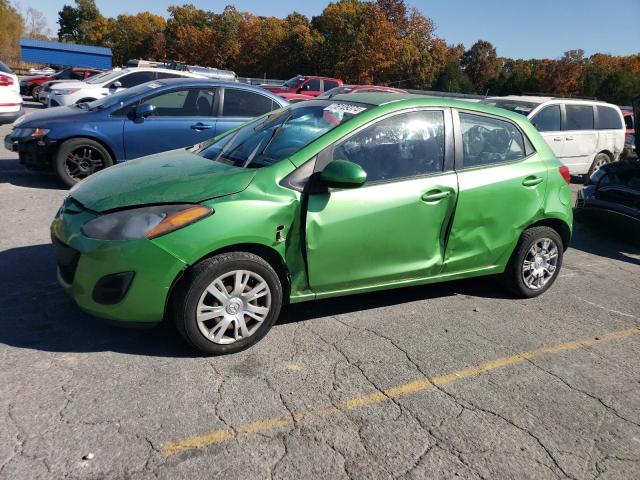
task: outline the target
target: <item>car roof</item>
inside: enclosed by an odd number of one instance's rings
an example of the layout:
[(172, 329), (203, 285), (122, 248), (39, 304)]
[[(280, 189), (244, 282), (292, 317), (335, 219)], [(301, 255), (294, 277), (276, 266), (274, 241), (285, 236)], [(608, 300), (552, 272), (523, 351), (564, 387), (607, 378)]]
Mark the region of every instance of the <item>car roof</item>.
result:
[(518, 101), (540, 104), (552, 101), (558, 102), (559, 101), (567, 103), (584, 104), (614, 105), (607, 102), (600, 100), (589, 98), (576, 98), (568, 97), (546, 96), (522, 95), (509, 95), (505, 96), (499, 96), (487, 97), (487, 100), (495, 100)]
[(464, 110), (471, 110), (507, 118), (519, 123), (526, 119), (523, 115), (503, 109), (479, 103), (441, 97), (431, 97), (425, 95), (383, 92), (357, 92), (349, 94), (340, 94), (324, 100), (334, 102), (342, 101), (363, 103), (378, 106), (393, 104), (399, 109), (405, 107), (443, 107), (454, 108)]

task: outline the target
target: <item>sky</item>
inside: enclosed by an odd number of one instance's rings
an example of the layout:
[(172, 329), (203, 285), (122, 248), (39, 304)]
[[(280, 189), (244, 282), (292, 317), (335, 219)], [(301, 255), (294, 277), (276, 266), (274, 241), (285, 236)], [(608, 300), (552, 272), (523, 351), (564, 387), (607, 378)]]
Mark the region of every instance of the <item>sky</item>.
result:
[[(479, 39), (488, 40), (496, 47), (498, 55), (514, 58), (559, 58), (565, 50), (582, 49), (589, 55), (596, 53), (608, 53), (616, 55), (627, 55), (640, 52), (640, 0), (409, 0), (406, 2), (433, 19), (437, 27), (436, 34), (451, 44), (463, 43), (467, 48)], [(126, 2), (122, 0), (96, 0), (98, 7), (103, 15), (113, 17), (121, 13), (133, 14), (147, 10), (167, 17), (167, 6), (174, 4), (193, 3), (199, 8), (219, 12), (228, 4), (232, 4), (241, 11), (248, 11), (258, 15), (283, 17), (295, 10), (310, 17), (320, 14), (329, 2), (320, 0), (309, 1), (291, 0), (266, 1), (254, 0), (229, 1), (225, 0), (137, 0)], [(53, 35), (57, 33), (57, 13), (64, 4), (73, 4), (73, 0), (16, 0), (14, 4), (24, 11), (31, 6), (43, 12), (48, 20)]]

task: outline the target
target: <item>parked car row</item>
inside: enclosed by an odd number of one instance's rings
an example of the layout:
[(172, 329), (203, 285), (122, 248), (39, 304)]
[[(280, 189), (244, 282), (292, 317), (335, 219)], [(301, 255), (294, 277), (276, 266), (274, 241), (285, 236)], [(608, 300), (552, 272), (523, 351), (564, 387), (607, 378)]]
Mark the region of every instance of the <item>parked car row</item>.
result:
[(20, 81), (20, 91), (21, 95), (30, 96), (35, 99), (37, 99), (38, 93), (44, 83), (55, 81), (69, 81), (76, 80), (80, 81), (85, 80), (92, 76), (96, 75), (104, 71), (92, 68), (74, 67), (70, 67), (48, 75), (36, 75), (24, 77)]

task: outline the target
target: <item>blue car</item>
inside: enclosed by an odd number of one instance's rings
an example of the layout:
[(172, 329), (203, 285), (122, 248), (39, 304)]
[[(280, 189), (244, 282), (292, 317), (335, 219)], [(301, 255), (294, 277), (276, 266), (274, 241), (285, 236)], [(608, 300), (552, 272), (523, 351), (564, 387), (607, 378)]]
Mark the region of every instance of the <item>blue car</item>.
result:
[(17, 120), (12, 131), (5, 139), (5, 147), (19, 153), (20, 163), (30, 168), (55, 172), (64, 183), (70, 186), (92, 174), (115, 163), (168, 150), (194, 145), (222, 133), (255, 117), (287, 105), (287, 101), (261, 88), (242, 84), (190, 78), (177, 78), (149, 82), (88, 103), (65, 107), (59, 107), (31, 113)]

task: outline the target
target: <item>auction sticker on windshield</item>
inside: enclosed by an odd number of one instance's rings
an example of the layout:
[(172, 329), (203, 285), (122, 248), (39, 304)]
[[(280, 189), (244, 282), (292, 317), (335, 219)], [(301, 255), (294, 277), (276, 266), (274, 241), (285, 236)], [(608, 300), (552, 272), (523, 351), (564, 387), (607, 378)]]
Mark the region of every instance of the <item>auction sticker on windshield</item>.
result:
[(350, 104), (337, 103), (333, 103), (324, 108), (324, 110), (334, 113), (346, 113), (356, 115), (367, 109), (366, 107), (361, 107), (356, 105)]

